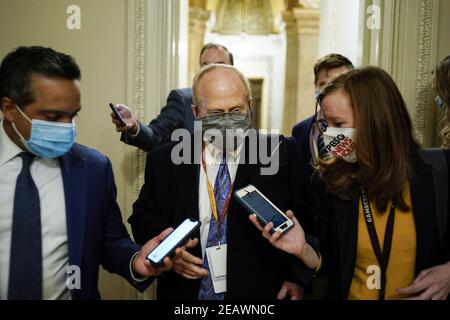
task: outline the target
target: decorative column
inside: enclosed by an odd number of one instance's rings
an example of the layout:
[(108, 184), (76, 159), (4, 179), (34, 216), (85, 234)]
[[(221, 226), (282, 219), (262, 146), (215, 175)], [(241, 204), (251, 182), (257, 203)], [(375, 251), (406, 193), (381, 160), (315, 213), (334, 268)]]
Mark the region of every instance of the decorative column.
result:
[[(188, 17), (188, 0), (180, 0), (150, 1), (144, 0), (129, 0), (128, 5), (128, 27), (127, 102), (138, 119), (145, 123), (157, 116), (164, 105), (168, 93), (173, 89), (186, 86), (187, 65)], [(127, 220), (132, 211), (132, 205), (137, 199), (144, 182), (146, 153), (134, 147), (127, 146), (125, 168), (127, 172), (127, 184), (126, 207), (122, 217)], [(155, 284), (143, 294), (130, 287), (128, 296), (133, 299), (155, 299)]]
[(298, 122), (314, 114), (314, 81), (313, 66), (317, 58), (319, 26), (320, 16), (319, 9), (294, 6), (288, 7), (287, 11), (283, 12), (282, 16), (286, 24), (287, 49), (286, 64), (285, 102), (282, 134), (291, 135), (293, 125)]
[(197, 3), (200, 1), (193, 1), (191, 0), (190, 4), (189, 13), (189, 43), (188, 47), (189, 51), (188, 78), (188, 84), (192, 86), (192, 81), (195, 75), (199, 69), (199, 58), (202, 46), (203, 46), (206, 29), (206, 24), (210, 17), (210, 11), (205, 9), (207, 3)]
[(431, 0), (420, 0), (417, 19), (418, 25), (417, 50), (416, 57), (417, 61), (416, 74), (415, 114), (414, 121), (418, 140), (424, 145), (428, 147), (435, 146), (436, 140), (436, 131), (437, 123), (435, 115), (437, 111), (434, 107), (434, 94), (431, 89), (431, 85), (432, 77), (430, 72), (435, 66), (437, 46), (437, 21), (439, 18), (439, 4)]
[[(434, 95), (431, 85), (431, 71), (439, 60), (439, 48), (445, 45), (444, 39), (448, 38), (448, 24), (445, 13), (450, 11), (450, 6), (443, 1), (435, 0), (418, 0), (414, 1), (402, 0), (391, 1), (387, 0), (366, 0), (363, 9), (364, 19), (368, 16), (366, 12), (369, 6), (375, 6), (379, 8), (382, 14), (382, 28), (375, 30), (364, 27), (363, 31), (364, 43), (363, 62), (377, 65), (384, 69), (392, 76), (404, 98), (414, 124), (417, 139), (424, 147), (432, 147), (436, 146), (438, 119), (438, 110), (434, 106)], [(441, 53), (441, 59), (449, 51)]]

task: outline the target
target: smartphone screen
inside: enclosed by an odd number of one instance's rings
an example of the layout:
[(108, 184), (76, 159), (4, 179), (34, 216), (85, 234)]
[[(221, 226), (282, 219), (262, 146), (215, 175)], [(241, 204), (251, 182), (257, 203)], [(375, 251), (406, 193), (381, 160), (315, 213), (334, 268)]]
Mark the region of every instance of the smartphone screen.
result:
[(187, 219), (181, 224), (165, 239), (153, 250), (148, 254), (147, 259), (156, 264), (162, 263), (164, 258), (169, 255), (178, 247), (182, 245), (185, 240), (197, 229), (200, 224), (198, 221)]
[(264, 198), (256, 191), (253, 191), (248, 193), (244, 196), (242, 198), (249, 206), (263, 218), (268, 222), (266, 223), (272, 222), (275, 229), (287, 221), (287, 219), (277, 211), (278, 210), (274, 207)]

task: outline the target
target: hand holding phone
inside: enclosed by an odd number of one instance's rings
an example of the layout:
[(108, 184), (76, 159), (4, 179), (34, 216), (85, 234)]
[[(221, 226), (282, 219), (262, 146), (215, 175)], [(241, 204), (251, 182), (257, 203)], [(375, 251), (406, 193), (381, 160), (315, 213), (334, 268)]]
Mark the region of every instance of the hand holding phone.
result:
[[(306, 241), (305, 233), (302, 227), (292, 211), (288, 210), (286, 215), (282, 212), (259, 191), (254, 186), (251, 185), (236, 191), (235, 195), (240, 203), (250, 212), (250, 219), (257, 228), (262, 231), (262, 235), (275, 247), (279, 249), (295, 256), (302, 260), (308, 268), (315, 269), (320, 265), (321, 261), (318, 255), (315, 251)], [(273, 222), (273, 227), (269, 229), (268, 222)], [(287, 232), (289, 230), (293, 231)]]
[(123, 118), (115, 105), (111, 103), (109, 103), (109, 105), (114, 114), (116, 118), (120, 123), (121, 128), (126, 126), (126, 123), (124, 119)]
[(294, 225), (293, 221), (280, 210), (256, 188), (252, 185), (249, 185), (241, 189), (237, 190), (234, 194), (238, 201), (248, 210), (250, 214), (255, 214), (259, 223), (264, 227), (270, 222), (274, 224), (271, 233), (277, 232), (277, 231), (283, 234), (290, 230)]
[(151, 264), (155, 266), (159, 266), (162, 264), (165, 257), (171, 257), (174, 253), (177, 248), (182, 246), (192, 235), (200, 226), (200, 221), (187, 219), (182, 223), (164, 240), (154, 249), (147, 255), (147, 260), (149, 260)]
[(142, 246), (141, 251), (137, 254), (133, 260), (132, 268), (134, 276), (143, 279), (149, 277), (156, 276), (160, 275), (162, 272), (167, 271), (173, 267), (173, 261), (169, 258), (165, 258), (160, 266), (154, 266), (149, 263), (146, 258), (148, 253), (158, 246), (168, 235), (172, 233), (173, 228), (167, 228), (158, 235), (154, 237), (148, 241)]

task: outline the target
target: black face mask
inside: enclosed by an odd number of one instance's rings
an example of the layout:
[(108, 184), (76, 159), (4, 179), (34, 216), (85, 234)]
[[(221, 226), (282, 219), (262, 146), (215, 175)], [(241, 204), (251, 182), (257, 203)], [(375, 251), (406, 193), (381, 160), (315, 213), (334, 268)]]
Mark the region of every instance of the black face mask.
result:
[(245, 114), (239, 113), (221, 113), (203, 117), (196, 119), (202, 122), (202, 131), (203, 137), (220, 149), (224, 151), (231, 151), (236, 149), (243, 141), (247, 132), (252, 126), (252, 119), (251, 110)]

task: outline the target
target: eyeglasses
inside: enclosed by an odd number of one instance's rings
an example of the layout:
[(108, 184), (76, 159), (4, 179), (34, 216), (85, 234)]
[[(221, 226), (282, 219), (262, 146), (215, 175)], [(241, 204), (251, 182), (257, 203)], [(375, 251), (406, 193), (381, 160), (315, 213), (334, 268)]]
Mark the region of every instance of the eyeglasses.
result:
[(323, 134), (328, 126), (328, 124), (324, 118), (323, 115), (322, 111), (320, 107), (320, 103), (319, 99), (316, 99), (315, 112), (314, 119), (313, 130), (317, 130), (320, 134)]
[(445, 107), (445, 103), (441, 97), (440, 96), (436, 96), (435, 99), (436, 106), (440, 109), (444, 109)]
[(246, 119), (248, 114), (249, 113), (243, 113), (236, 111), (234, 112), (228, 112), (230, 113), (223, 112), (206, 115), (197, 119), (197, 120), (208, 119), (210, 123), (214, 123), (215, 121), (219, 122), (227, 115), (229, 115), (232, 120), (237, 121), (242, 121)]

